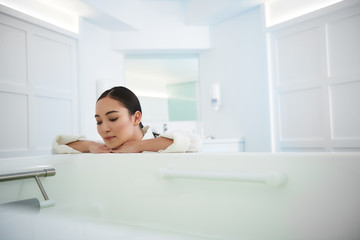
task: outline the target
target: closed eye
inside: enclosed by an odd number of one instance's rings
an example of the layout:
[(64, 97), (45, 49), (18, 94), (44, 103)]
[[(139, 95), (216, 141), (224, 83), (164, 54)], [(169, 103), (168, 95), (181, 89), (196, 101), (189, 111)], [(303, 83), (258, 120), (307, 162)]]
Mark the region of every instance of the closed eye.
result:
[(108, 119), (113, 122), (119, 119), (117, 118), (111, 118), (113, 119)]
[(100, 121), (95, 124), (100, 125), (102, 124), (102, 121)]

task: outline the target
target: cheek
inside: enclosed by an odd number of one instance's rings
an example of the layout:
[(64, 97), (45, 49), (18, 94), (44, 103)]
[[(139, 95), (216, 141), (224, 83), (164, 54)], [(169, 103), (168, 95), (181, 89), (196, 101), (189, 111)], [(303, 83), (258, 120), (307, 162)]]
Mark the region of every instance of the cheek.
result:
[(113, 128), (115, 132), (116, 131), (117, 134), (126, 134), (129, 130), (131, 125), (129, 121), (124, 119), (125, 120), (114, 122)]

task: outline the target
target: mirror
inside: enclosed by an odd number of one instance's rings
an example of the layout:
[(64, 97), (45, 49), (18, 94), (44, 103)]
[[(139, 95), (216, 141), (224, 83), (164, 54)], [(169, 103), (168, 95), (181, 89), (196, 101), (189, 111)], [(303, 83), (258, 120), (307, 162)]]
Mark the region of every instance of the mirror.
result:
[(133, 91), (138, 97), (141, 103), (143, 112), (143, 121), (148, 122), (188, 121), (197, 121), (199, 118), (199, 76), (198, 55), (127, 55), (125, 58), (125, 85)]

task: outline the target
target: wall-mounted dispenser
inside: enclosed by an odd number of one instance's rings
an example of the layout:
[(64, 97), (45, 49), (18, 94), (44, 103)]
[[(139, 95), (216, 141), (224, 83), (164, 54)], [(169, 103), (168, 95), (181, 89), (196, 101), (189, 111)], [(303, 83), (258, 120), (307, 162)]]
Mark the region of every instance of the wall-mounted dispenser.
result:
[(220, 108), (221, 104), (221, 99), (220, 84), (218, 83), (213, 83), (211, 87), (211, 105), (213, 109), (217, 111)]

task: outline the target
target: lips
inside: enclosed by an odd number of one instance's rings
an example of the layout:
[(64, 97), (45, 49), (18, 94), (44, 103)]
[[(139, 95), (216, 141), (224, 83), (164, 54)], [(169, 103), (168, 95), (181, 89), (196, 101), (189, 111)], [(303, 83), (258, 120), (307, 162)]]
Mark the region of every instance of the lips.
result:
[(107, 141), (110, 141), (116, 137), (114, 136), (111, 136), (103, 138)]

